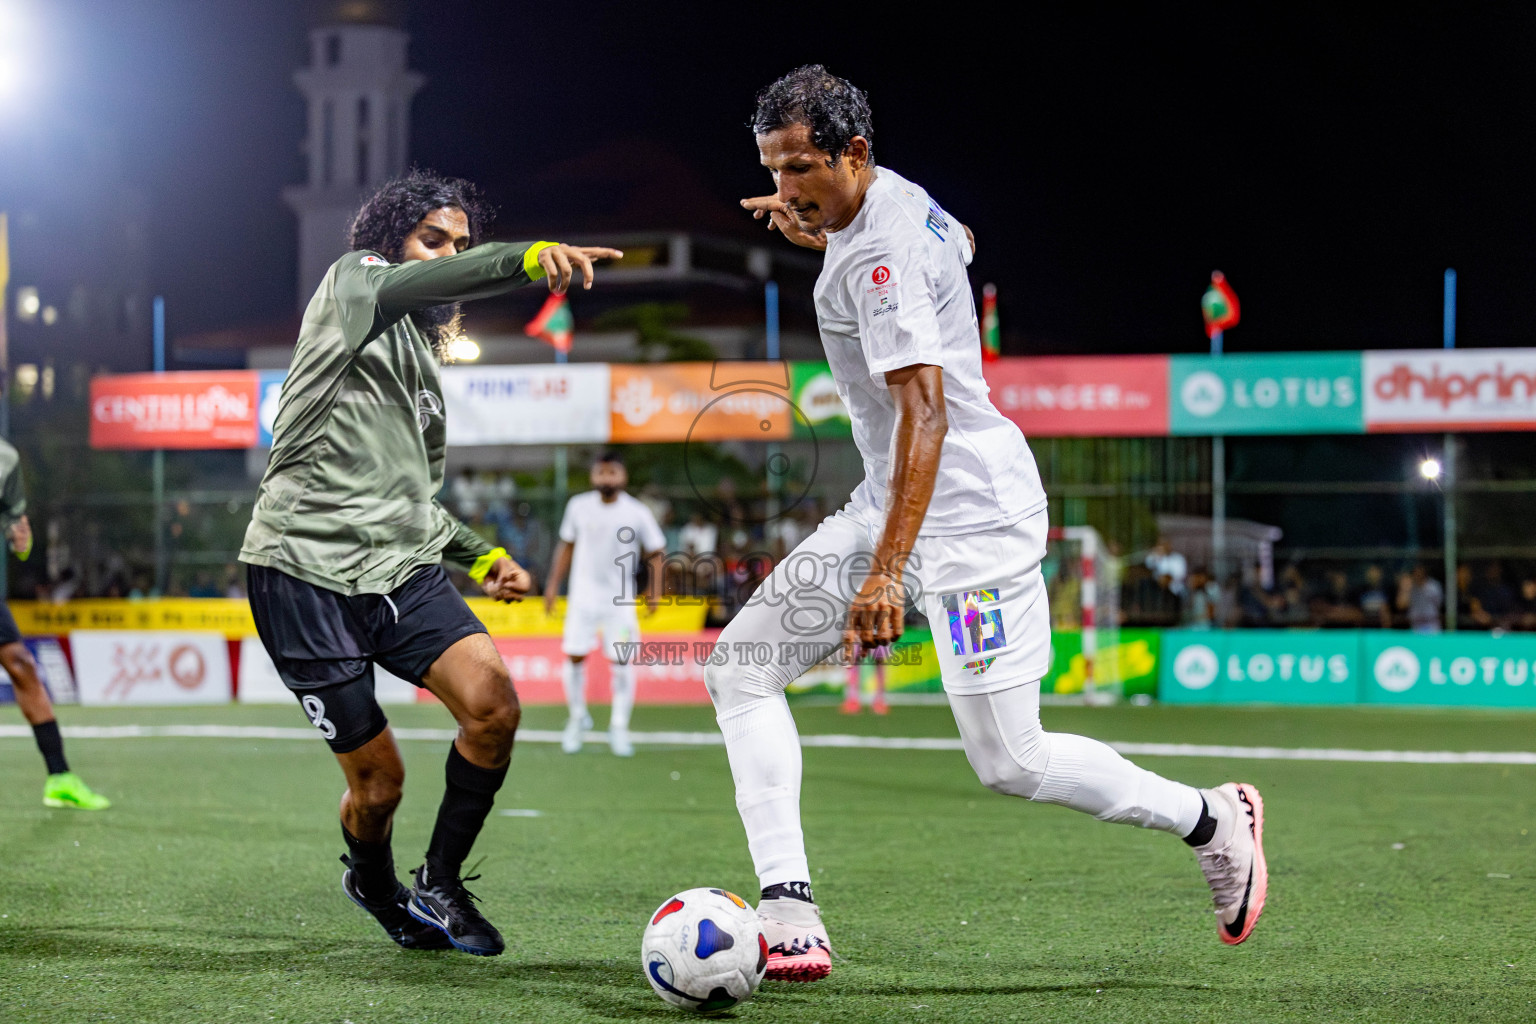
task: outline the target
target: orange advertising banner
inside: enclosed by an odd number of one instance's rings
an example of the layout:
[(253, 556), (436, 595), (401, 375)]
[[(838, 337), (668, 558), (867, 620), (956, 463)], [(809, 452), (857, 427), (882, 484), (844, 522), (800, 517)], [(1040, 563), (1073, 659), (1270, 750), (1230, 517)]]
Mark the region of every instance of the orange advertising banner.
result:
[(256, 445), (258, 429), (258, 374), (251, 371), (213, 372), (196, 372), (97, 376), (91, 380), (91, 402), (90, 445), (99, 449), (183, 449), (248, 448)]
[(771, 362), (700, 363), (611, 364), (611, 440), (615, 443), (740, 440), (777, 441), (792, 437), (793, 417), (787, 364)]

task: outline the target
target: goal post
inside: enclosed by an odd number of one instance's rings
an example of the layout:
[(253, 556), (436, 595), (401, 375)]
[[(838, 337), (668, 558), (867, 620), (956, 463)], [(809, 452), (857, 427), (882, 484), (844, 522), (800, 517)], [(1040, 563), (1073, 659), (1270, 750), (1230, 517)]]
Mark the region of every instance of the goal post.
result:
[(1052, 617), (1053, 646), (1066, 640), (1065, 631), (1076, 628), (1080, 639), (1081, 673), (1074, 664), (1057, 678), (1057, 694), (1071, 697), (1081, 679), (1081, 699), (1088, 704), (1110, 703), (1123, 698), (1123, 683), (1119, 663), (1119, 565), (1096, 529), (1089, 526), (1054, 527), (1049, 531), (1047, 553), (1044, 567)]

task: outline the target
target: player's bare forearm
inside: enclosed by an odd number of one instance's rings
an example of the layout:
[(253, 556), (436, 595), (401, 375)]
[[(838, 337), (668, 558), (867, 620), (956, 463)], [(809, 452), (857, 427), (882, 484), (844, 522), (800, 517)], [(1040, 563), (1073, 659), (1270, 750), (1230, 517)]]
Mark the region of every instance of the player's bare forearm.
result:
[(891, 472), (887, 484), (885, 519), (875, 552), (875, 561), (851, 602), (843, 638), (845, 651), (850, 658), (857, 657), (856, 645), (867, 649), (896, 641), (902, 635), (906, 596), (903, 575), (934, 490), (947, 423), (944, 404), (941, 368), (931, 365), (917, 365), (886, 373), (886, 380), (898, 412), (893, 438)]
[(897, 409), (890, 476), (887, 487), (886, 516), (876, 554), (878, 568), (900, 572), (915, 543), (933, 494), (944, 438), (947, 428), (941, 368), (933, 365), (918, 365), (886, 373), (886, 380)]
[(544, 594), (544, 603), (547, 612), (551, 613), (558, 597), (560, 587), (570, 566), (573, 544), (562, 539), (557, 546), (546, 583)]

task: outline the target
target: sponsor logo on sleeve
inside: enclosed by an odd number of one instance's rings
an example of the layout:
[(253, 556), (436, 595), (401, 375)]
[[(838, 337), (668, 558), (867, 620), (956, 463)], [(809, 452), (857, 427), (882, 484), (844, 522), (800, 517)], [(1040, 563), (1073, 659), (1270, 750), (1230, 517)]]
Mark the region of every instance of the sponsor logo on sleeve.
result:
[(369, 254), (361, 257), (360, 261), (361, 265), (368, 266), (389, 266), (388, 262), (377, 256)]
[(885, 285), (889, 280), (891, 275), (888, 268), (882, 265), (875, 268), (871, 276), (872, 280), (875, 285)]

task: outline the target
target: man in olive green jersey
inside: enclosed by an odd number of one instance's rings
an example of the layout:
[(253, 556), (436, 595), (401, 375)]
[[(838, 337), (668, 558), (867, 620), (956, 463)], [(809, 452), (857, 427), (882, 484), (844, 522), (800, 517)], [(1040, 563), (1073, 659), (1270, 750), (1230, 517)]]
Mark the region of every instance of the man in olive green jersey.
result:
[[(477, 955), (499, 955), (505, 948), (501, 935), (476, 909), (460, 870), (506, 776), (520, 709), (509, 675), (484, 627), (451, 585), (441, 563), (458, 563), (493, 599), (518, 600), (532, 588), (530, 574), (447, 512), (434, 498), (444, 481), (445, 421), (439, 366), (457, 332), (459, 302), (493, 296), (547, 277), (550, 291), (562, 294), (577, 269), (590, 288), (595, 260), (623, 256), (615, 250), (545, 243), (479, 243), (486, 212), (471, 184), (419, 171), (384, 186), (364, 204), (351, 228), (351, 251), (331, 266), (306, 310), (276, 419), (271, 456), (240, 556), (249, 566), (249, 598), (259, 634), (282, 679), (335, 752), (348, 784), (341, 801), (346, 895), (374, 916), (400, 946), (416, 949), (456, 948)], [(426, 856), (408, 891), (396, 877), (390, 840), (405, 769), (373, 689), (374, 664), (420, 685), (441, 699), (460, 727), (447, 759), (446, 789)]]
[[(35, 662), (22, 640), (22, 634), (6, 604), (0, 599), (0, 665), (9, 677), (18, 707), (32, 728), (47, 771), (43, 801), (49, 807), (103, 811), (111, 805), (109, 799), (92, 791), (69, 767), (64, 754), (63, 743), (48, 692), (38, 674)], [(24, 560), (31, 553), (32, 541), (18, 451), (7, 442), (0, 440), (0, 528), (14, 553)]]

